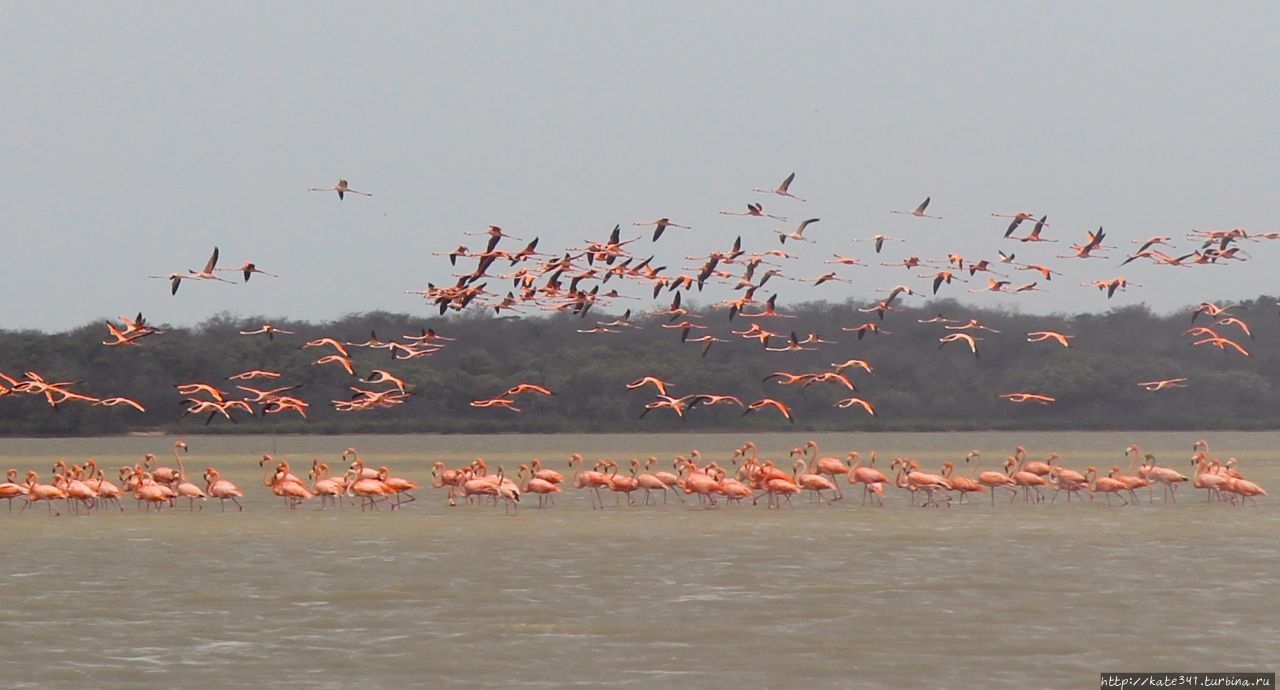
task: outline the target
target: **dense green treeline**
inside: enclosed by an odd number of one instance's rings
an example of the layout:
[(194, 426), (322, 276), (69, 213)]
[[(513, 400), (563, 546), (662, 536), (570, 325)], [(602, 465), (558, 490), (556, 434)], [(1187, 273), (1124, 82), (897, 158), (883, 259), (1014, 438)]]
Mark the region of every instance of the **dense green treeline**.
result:
[[(856, 311), (855, 304), (816, 303), (778, 307), (795, 318), (729, 319), (721, 309), (696, 320), (710, 329), (691, 331), (691, 338), (709, 333), (732, 341), (714, 344), (704, 359), (701, 345), (681, 343), (678, 330), (661, 327), (667, 317), (633, 318), (642, 327), (615, 334), (580, 334), (609, 315), (498, 318), (481, 310), (448, 318), (426, 318), (381, 312), (352, 315), (330, 323), (272, 322), (297, 336), (239, 336), (264, 320), (219, 315), (194, 328), (175, 328), (143, 340), (141, 347), (103, 347), (106, 330), (99, 322), (66, 333), (0, 332), (0, 372), (15, 376), (30, 369), (58, 381), (80, 381), (72, 390), (95, 396), (126, 396), (144, 403), (148, 412), (71, 403), (52, 410), (40, 396), (14, 395), (0, 398), (0, 433), (8, 435), (79, 435), (151, 430), (336, 433), (421, 431), (442, 433), (754, 429), (782, 429), (791, 426), (770, 410), (743, 417), (738, 407), (695, 408), (683, 422), (665, 409), (637, 419), (654, 390), (628, 391), (623, 384), (648, 374), (673, 382), (673, 396), (699, 392), (736, 395), (748, 402), (768, 395), (792, 405), (797, 428), (837, 430), (1003, 428), (1280, 428), (1280, 328), (1272, 297), (1262, 297), (1233, 311), (1253, 327), (1254, 340), (1228, 325), (1216, 328), (1251, 351), (1251, 357), (1205, 345), (1192, 348), (1187, 311), (1158, 316), (1139, 306), (1081, 315), (1025, 315), (940, 301), (889, 313), (881, 323), (890, 334), (863, 337), (839, 329), (876, 318)], [(426, 326), (458, 340), (433, 356), (394, 362), (387, 350), (351, 348), (360, 376), (382, 367), (412, 383), (414, 396), (400, 407), (351, 413), (335, 411), (329, 401), (350, 398), (349, 384), (363, 386), (336, 366), (312, 366), (328, 348), (298, 349), (305, 340), (325, 336), (362, 343), (373, 329), (384, 340), (417, 333)], [(178, 419), (182, 407), (174, 383), (204, 381), (237, 395), (227, 376), (253, 367), (282, 371), (280, 382), (246, 382), (259, 389), (301, 383), (297, 395), (312, 403), (309, 422), (289, 413), (257, 419), (241, 415), (235, 426), (220, 417), (205, 427), (203, 418)], [(832, 402), (855, 394), (834, 383), (786, 387), (760, 380), (772, 371), (819, 372), (854, 356), (871, 362), (874, 376), (853, 368), (846, 372), (880, 414), (873, 419), (857, 408), (835, 409)], [(837, 343), (802, 352), (766, 352), (757, 341), (729, 335), (729, 329), (744, 330), (754, 321), (775, 332), (817, 333)], [(940, 312), (956, 320), (974, 318), (1002, 333), (981, 333), (977, 359), (960, 342), (938, 349), (943, 325), (917, 323)], [(539, 383), (558, 392), (554, 397), (521, 396), (522, 413), (469, 407), (470, 400), (495, 396), (519, 382)], [(1048, 328), (1075, 335), (1072, 348), (1025, 342), (1025, 333)], [(1018, 390), (1055, 396), (1053, 406), (1015, 405), (993, 396)], [(1135, 382), (1187, 376), (1189, 388), (1146, 393)]]

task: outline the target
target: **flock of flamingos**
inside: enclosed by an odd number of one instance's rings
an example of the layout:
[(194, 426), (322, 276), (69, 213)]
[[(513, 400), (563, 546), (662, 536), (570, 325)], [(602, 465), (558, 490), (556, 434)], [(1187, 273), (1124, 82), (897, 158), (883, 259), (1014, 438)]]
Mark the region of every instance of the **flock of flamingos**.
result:
[[(805, 281), (816, 286), (850, 282), (841, 272), (868, 267), (861, 259), (835, 253), (825, 261), (836, 269), (810, 278), (784, 273), (783, 264), (797, 257), (785, 250), (813, 241), (818, 217), (809, 217), (790, 230), (772, 230), (779, 244), (768, 250), (746, 252), (740, 236), (721, 251), (683, 258), (693, 263), (675, 271), (636, 250), (641, 237), (623, 238), (620, 224), (607, 237), (546, 255), (535, 237), (518, 250), (498, 249), (503, 240), (525, 241), (494, 225), (473, 235), (487, 238), (482, 251), (459, 246), (439, 253), (455, 268), (460, 260), (475, 260), (474, 268), (416, 292), (442, 314), (472, 307), (521, 314), (536, 310), (582, 317), (585, 337), (611, 337), (642, 326), (631, 321), (631, 310), (593, 325), (584, 321), (594, 307), (637, 297), (620, 294), (618, 284), (639, 286), (651, 300), (672, 292), (670, 306), (646, 314), (705, 357), (714, 343), (743, 342), (783, 356), (835, 344), (816, 333), (801, 335), (774, 325), (791, 318), (777, 305), (777, 293), (758, 299), (757, 294), (768, 282)], [(764, 498), (774, 508), (805, 490), (819, 503), (843, 498), (842, 484), (862, 484), (862, 501), (880, 503), (886, 486), (899, 487), (934, 507), (977, 493), (1009, 492), (1011, 500), (1042, 501), (1048, 489), (1077, 498), (1099, 494), (1126, 504), (1139, 502), (1138, 490), (1159, 483), (1170, 502), (1183, 482), (1208, 491), (1208, 499), (1242, 503), (1267, 493), (1240, 475), (1235, 461), (1210, 458), (1206, 444), (1198, 445), (1187, 476), (1130, 447), (1127, 474), (1121, 468), (1073, 470), (1057, 464), (1057, 456), (1032, 461), (1021, 448), (1003, 463), (1003, 471), (979, 471), (980, 454), (972, 451), (962, 461), (975, 469), (970, 477), (946, 462), (938, 474), (925, 472), (915, 460), (895, 458), (885, 474), (875, 468), (875, 456), (821, 457), (812, 441), (783, 462), (760, 458), (750, 442), (735, 452), (729, 467), (701, 462), (697, 452), (675, 459), (672, 472), (654, 471), (655, 457), (645, 463), (599, 460), (589, 469), (578, 454), (571, 458), (571, 487), (588, 492), (594, 508), (604, 508), (603, 490), (632, 501), (639, 490), (648, 504), (656, 492), (682, 500), (691, 495), (707, 505)], [(91, 461), (71, 466), (59, 461), (51, 484), (42, 484), (33, 470), (20, 483), (16, 469), (0, 487), (0, 498), (25, 500), (22, 510), (36, 502), (65, 500), (73, 510), (89, 510), (131, 496), (148, 509), (213, 499), (238, 505), (243, 492), (211, 467), (203, 471), (204, 487), (188, 480), (180, 452), (187, 446), (180, 442), (173, 448), (177, 467), (153, 467), (154, 459), (119, 469), (117, 486)], [(1045, 290), (1060, 273), (1047, 258), (1027, 264), (1000, 249), (994, 257), (903, 258), (878, 264), (917, 279), (879, 291), (887, 296), (858, 311), (867, 321), (839, 328), (862, 341), (865, 336), (892, 336), (883, 326), (897, 299), (940, 291), (983, 274), (987, 287), (969, 291), (1018, 295)], [(356, 349), (389, 350), (392, 363), (432, 356), (453, 340), (425, 328), (420, 335), (352, 342), (320, 334), (300, 346), (326, 352), (312, 363), (350, 376), (350, 399), (329, 401), (337, 412), (360, 412), (404, 404), (415, 386), (387, 368), (360, 377)], [(418, 484), (367, 466), (349, 448), (350, 465), (331, 477), (327, 465), (316, 461), (306, 483), (267, 455), (262, 459), (263, 483), (293, 507), (319, 496), (324, 507), (357, 498), (364, 510), (413, 501)], [(234, 422), (237, 415), (295, 413), (306, 419), (310, 404), (267, 363), (257, 368), (224, 376), (173, 384), (187, 414)], [(446, 490), (449, 503), (489, 498), (513, 510), (523, 493), (537, 493), (541, 507), (563, 490), (564, 476), (534, 460), (510, 478), (502, 467), (492, 474), (481, 460), (462, 468), (434, 467), (432, 485)], [(1239, 229), (1190, 231), (1195, 247), (1164, 254), (1174, 238), (1160, 235), (1141, 240), (1120, 266), (1140, 260), (1179, 270), (1247, 260), (1241, 243), (1280, 238), (1280, 233), (1253, 234)], [(627, 389), (654, 389), (657, 397), (638, 408), (642, 417), (658, 409), (680, 416), (714, 405), (736, 405), (743, 413), (770, 411), (794, 422), (788, 403), (768, 396), (751, 402), (710, 391), (671, 396), (675, 384), (640, 371)], [(27, 370), (20, 375), (0, 374), (0, 398), (27, 394), (43, 398), (51, 408), (72, 404), (145, 409), (135, 398), (98, 395), (74, 389), (80, 382)], [(1248, 324), (1227, 306), (1205, 301), (1191, 309), (1190, 344), (1248, 356), (1234, 332), (1253, 337)], [(852, 376), (875, 373), (870, 361), (851, 357), (823, 372), (774, 371), (763, 377), (782, 386), (832, 384), (843, 394), (859, 392)], [(979, 358), (982, 340), (1001, 331), (972, 319), (937, 316), (939, 350), (952, 344)], [(238, 272), (246, 285), (256, 273), (278, 279), (249, 260), (234, 269), (219, 268), (217, 247), (202, 269), (151, 276), (169, 281), (169, 292), (176, 296), (183, 283), (234, 283), (217, 274)], [(709, 329), (705, 316), (681, 305), (681, 295), (709, 284), (722, 286), (736, 296), (709, 306), (728, 315), (729, 333)], [(1029, 248), (1058, 240), (1045, 237), (1048, 215), (1023, 212), (990, 214), (1010, 219), (1001, 239)], [(104, 347), (130, 349), (164, 333), (139, 315), (109, 324)], [(471, 402), (471, 407), (521, 413), (520, 396), (554, 396), (544, 383), (524, 382)], [(1074, 261), (1104, 260), (1108, 236), (1101, 226), (1057, 258)], [(1072, 334), (1048, 327), (1025, 334), (1027, 342), (1072, 349)], [(1054, 404), (1052, 390), (991, 392), (1013, 403)], [(1170, 371), (1168, 378), (1134, 383), (1153, 393), (1187, 387), (1187, 378)], [(1121, 276), (1086, 282), (1109, 297), (1136, 284)], [(663, 217), (632, 225), (654, 228), (650, 241), (656, 244), (668, 229), (692, 230)], [(744, 211), (720, 211), (720, 215), (786, 221), (751, 202)], [(835, 401), (837, 407), (877, 414), (873, 401), (854, 395)], [(283, 340), (294, 334), (267, 323), (240, 335)], [(794, 172), (776, 187), (753, 190), (803, 204), (791, 191)], [(928, 197), (913, 210), (892, 210), (917, 222), (935, 220)], [(880, 234), (852, 240), (868, 242), (876, 255), (903, 239)], [(368, 196), (340, 180), (335, 186), (311, 190)], [(1033, 274), (1035, 281), (1014, 285), (1008, 271)]]
[[(672, 342), (699, 348), (704, 358), (714, 344), (731, 342), (758, 347), (782, 357), (838, 344), (816, 333), (800, 334), (778, 326), (791, 317), (777, 305), (778, 294), (756, 296), (769, 283), (772, 289), (789, 280), (826, 288), (850, 281), (848, 271), (904, 272), (908, 282), (875, 291), (885, 296), (855, 311), (867, 320), (838, 329), (861, 342), (866, 336), (891, 337), (886, 315), (901, 309), (894, 304), (913, 296), (939, 293), (982, 274), (987, 286), (969, 291), (1017, 296), (1045, 290), (1062, 273), (1054, 258), (1088, 265), (1107, 258), (1109, 236), (1102, 227), (1088, 233), (1067, 253), (1019, 262), (1012, 251), (979, 258), (953, 252), (930, 260), (912, 254), (890, 262), (835, 252), (825, 261), (833, 270), (807, 278), (783, 266), (798, 257), (786, 250), (814, 242), (820, 218), (810, 216), (789, 231), (777, 229), (762, 236), (779, 240), (773, 248), (747, 252), (741, 235), (722, 250), (683, 258), (685, 265), (672, 268), (637, 248), (645, 245), (641, 236), (623, 238), (620, 224), (605, 238), (550, 253), (540, 252), (536, 236), (519, 250), (498, 248), (504, 240), (525, 241), (496, 226), (469, 235), (487, 238), (481, 251), (463, 245), (436, 253), (456, 268), (460, 261), (475, 260), (474, 268), (410, 293), (423, 296), (440, 314), (474, 307), (517, 315), (533, 312), (569, 313), (583, 318), (583, 337), (617, 337), (629, 330), (659, 325), (672, 331)], [(338, 412), (363, 412), (405, 404), (415, 387), (389, 368), (364, 369), (356, 356), (358, 349), (389, 350), (392, 363), (431, 356), (450, 344), (451, 339), (424, 328), (421, 334), (383, 340), (374, 333), (363, 343), (317, 333), (300, 347), (322, 349), (314, 364), (350, 378), (350, 398), (327, 401)], [(305, 419), (312, 404), (265, 362), (259, 367), (238, 373), (210, 372), (206, 380), (174, 382), (185, 415), (235, 422), (239, 415), (297, 414)], [(1186, 238), (1195, 244), (1174, 252), (1174, 237), (1160, 235), (1138, 240), (1119, 267), (1142, 261), (1176, 271), (1248, 260), (1242, 244), (1280, 238), (1280, 233), (1252, 233), (1236, 228), (1227, 230), (1192, 230)], [(657, 396), (638, 409), (641, 417), (657, 409), (680, 416), (715, 405), (737, 406), (744, 415), (758, 411), (795, 421), (785, 396), (746, 400), (713, 392), (669, 395), (677, 384), (637, 371), (633, 389), (652, 384)], [(146, 410), (135, 398), (76, 390), (78, 383), (34, 370), (16, 376), (0, 372), (0, 398), (26, 394), (42, 397), (50, 407), (77, 404)], [(844, 396), (834, 406), (877, 416), (875, 402), (860, 395), (853, 375), (874, 374), (871, 362), (844, 354), (828, 370), (759, 372), (785, 388), (829, 384)], [(1211, 346), (1234, 356), (1249, 356), (1239, 337), (1254, 334), (1232, 305), (1203, 302), (1191, 308), (1191, 327), (1183, 333), (1191, 346)], [(938, 326), (938, 348), (961, 349), (979, 358), (983, 340), (1001, 332), (972, 318), (939, 316), (923, 321)], [(150, 276), (167, 280), (174, 296), (183, 283), (235, 283), (218, 274), (239, 273), (246, 285), (255, 274), (279, 279), (250, 260), (234, 268), (219, 268), (217, 246), (203, 268)], [(1045, 236), (1049, 216), (1023, 211), (990, 215), (1009, 219), (1000, 240), (1026, 248), (1020, 254), (1059, 240)], [(597, 305), (607, 308), (640, 297), (619, 292), (619, 286), (635, 286), (650, 300), (671, 292), (671, 304), (632, 321), (632, 310), (593, 324), (584, 320)], [(140, 348), (145, 339), (164, 334), (139, 315), (107, 323), (106, 348)], [(522, 413), (521, 395), (553, 395), (546, 382), (522, 383), (471, 402), (472, 408)], [(728, 326), (711, 327), (703, 314), (681, 305), (681, 295), (715, 285), (734, 296), (708, 306), (727, 315)], [(1073, 349), (1073, 334), (1052, 325), (1024, 334), (1027, 343)], [(989, 391), (1014, 404), (1052, 405), (1056, 400), (1052, 390)], [(1186, 376), (1171, 371), (1162, 379), (1133, 382), (1149, 392), (1170, 391), (1190, 386)], [(631, 225), (654, 228), (650, 241), (656, 244), (671, 228), (688, 234), (693, 228), (662, 217)], [(1121, 275), (1082, 283), (1110, 296), (1138, 285)], [(842, 240), (867, 243), (876, 256), (906, 239), (879, 234)], [(776, 186), (752, 190), (794, 203), (806, 202), (791, 192), (794, 172)], [(914, 209), (891, 211), (914, 222), (937, 222), (928, 197)], [(753, 201), (742, 211), (720, 211), (720, 215), (785, 222)], [(267, 323), (239, 335), (285, 339), (294, 334)], [(371, 197), (340, 180), (332, 187), (315, 187), (310, 190)], [(1036, 280), (1017, 284), (1009, 276), (1026, 271)]]
[[(764, 500), (769, 508), (779, 508), (802, 491), (819, 504), (844, 499), (841, 484), (862, 485), (861, 505), (885, 506), (882, 499), (887, 484), (907, 492), (914, 507), (920, 495), (924, 507), (950, 507), (954, 496), (962, 504), (968, 495), (988, 493), (994, 508), (997, 490), (1008, 491), (1010, 504), (1020, 496), (1025, 503), (1054, 502), (1060, 493), (1083, 500), (1102, 493), (1110, 507), (1114, 496), (1123, 505), (1140, 504), (1139, 489), (1148, 489), (1148, 503), (1154, 500), (1154, 486), (1159, 483), (1165, 502), (1176, 502), (1177, 487), (1185, 483), (1206, 491), (1206, 500), (1240, 505), (1268, 492), (1242, 476), (1233, 457), (1224, 462), (1210, 456), (1206, 440), (1195, 443), (1191, 477), (1159, 464), (1135, 444), (1125, 449), (1128, 473), (1113, 465), (1104, 477), (1093, 465), (1080, 472), (1062, 466), (1056, 453), (1035, 461), (1021, 445), (1002, 464), (1003, 471), (980, 470), (981, 453), (971, 450), (962, 461), (972, 466), (972, 474), (956, 473), (953, 462), (943, 462), (940, 473), (923, 472), (918, 461), (897, 457), (890, 464), (891, 478), (875, 468), (876, 454), (872, 450), (865, 465), (858, 451), (848, 451), (846, 459), (821, 455), (814, 440), (790, 451), (790, 473), (770, 459), (762, 459), (752, 441), (734, 450), (726, 468), (715, 461), (701, 462), (699, 450), (674, 459), (671, 472), (653, 469), (659, 459), (629, 460), (625, 473), (616, 460), (600, 459), (588, 470), (580, 453), (569, 457), (570, 479), (536, 460), (520, 465), (514, 482), (500, 465), (491, 475), (483, 458), (454, 470), (434, 462), (431, 486), (445, 490), (449, 505), (501, 502), (508, 513), (517, 512), (523, 494), (536, 494), (539, 508), (552, 504), (555, 496), (570, 487), (587, 493), (592, 509), (605, 509), (604, 490), (635, 506), (635, 493), (643, 491), (641, 505), (656, 504), (655, 493), (668, 503), (670, 493), (683, 503), (692, 495), (701, 506)], [(119, 486), (92, 460), (71, 467), (59, 459), (53, 467), (53, 484), (40, 484), (37, 470), (27, 471), (24, 483), (18, 483), (18, 469), (8, 469), (8, 481), (0, 483), (0, 498), (24, 500), (19, 515), (36, 502), (46, 502), (49, 515), (61, 514), (53, 504), (62, 500), (70, 510), (87, 513), (104, 506), (125, 510), (120, 500), (130, 495), (145, 510), (171, 508), (185, 499), (189, 511), (210, 499), (218, 499), (224, 512), (229, 500), (240, 510), (243, 491), (212, 467), (204, 469), (204, 487), (188, 480), (182, 455), (189, 446), (180, 440), (172, 447), (176, 467), (156, 466), (157, 456), (148, 453), (140, 464), (118, 468)], [(330, 476), (328, 465), (315, 459), (305, 482), (293, 474), (288, 463), (262, 455), (263, 483), (291, 509), (319, 497), (320, 509), (358, 502), (362, 512), (388, 505), (393, 510), (415, 500), (419, 483), (390, 475), (389, 467), (367, 468), (354, 448), (347, 448), (340, 458), (349, 464), (340, 476)]]

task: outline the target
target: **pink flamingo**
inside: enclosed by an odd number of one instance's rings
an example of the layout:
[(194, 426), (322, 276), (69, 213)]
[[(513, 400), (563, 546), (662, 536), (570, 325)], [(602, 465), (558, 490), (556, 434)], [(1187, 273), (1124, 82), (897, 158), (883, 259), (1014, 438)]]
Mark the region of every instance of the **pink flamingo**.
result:
[(206, 495), (219, 499), (223, 512), (225, 512), (225, 501), (230, 500), (236, 505), (239, 511), (243, 511), (243, 507), (237, 499), (243, 496), (243, 492), (238, 487), (228, 480), (221, 479), (218, 471), (211, 467), (207, 467), (203, 475), (206, 482)]
[(553, 502), (553, 494), (563, 492), (558, 485), (545, 479), (535, 476), (524, 478), (525, 473), (533, 474), (527, 465), (521, 464), (519, 467), (518, 478), (524, 480), (520, 491), (537, 494), (539, 503), (538, 508), (543, 508), (546, 503)]

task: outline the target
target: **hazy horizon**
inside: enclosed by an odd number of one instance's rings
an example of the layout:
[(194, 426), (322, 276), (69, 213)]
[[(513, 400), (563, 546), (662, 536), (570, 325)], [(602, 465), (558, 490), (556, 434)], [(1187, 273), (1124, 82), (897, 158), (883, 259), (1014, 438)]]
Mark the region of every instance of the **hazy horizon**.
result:
[[(3, 75), (4, 236), (11, 254), (0, 277), (0, 328), (59, 332), (141, 309), (154, 324), (194, 325), (222, 312), (324, 322), (372, 310), (433, 316), (437, 312), (406, 291), (452, 281), (445, 252), (494, 223), (552, 253), (604, 236), (619, 223), (638, 253), (679, 274), (688, 257), (727, 247), (740, 234), (747, 251), (779, 248), (773, 229), (791, 230), (799, 218), (821, 217), (786, 270), (807, 283), (770, 283), (757, 296), (778, 292), (779, 306), (817, 300), (871, 299), (874, 290), (904, 283), (927, 287), (915, 272), (881, 267), (843, 270), (853, 285), (809, 286), (834, 252), (876, 263), (908, 256), (994, 258), (997, 249), (1065, 271), (1043, 292), (1023, 296), (969, 294), (985, 280), (944, 288), (938, 297), (1035, 313), (1092, 313), (1143, 302), (1161, 314), (1208, 299), (1251, 299), (1270, 292), (1274, 245), (1247, 243), (1252, 260), (1227, 266), (1159, 267), (1140, 261), (1118, 268), (1132, 241), (1163, 233), (1188, 252), (1190, 229), (1277, 230), (1272, 175), (1280, 149), (1270, 131), (1280, 109), (1260, 85), (1276, 81), (1280, 52), (1269, 35), (1280, 9), (1265, 5), (1212, 7), (1189, 3), (1035, 5), (1013, 4), (817, 3), (751, 8), (725, 3), (619, 5), (568, 3), (404, 8), (320, 3), (228, 4), (196, 8), (115, 3), (89, 6), (9, 5), (8, 68)], [(216, 244), (228, 269), (249, 260), (283, 277), (256, 276), (248, 285), (184, 284), (176, 297), (153, 275), (200, 268)], [(1001, 241), (1007, 221), (989, 215), (1024, 210), (1049, 214), (1051, 246)], [(1110, 260), (1052, 259), (1099, 225), (1107, 228)], [(656, 245), (630, 222), (664, 216), (695, 228), (668, 232)], [(750, 201), (792, 219), (787, 224), (717, 215)], [(1118, 276), (1142, 284), (1111, 299), (1078, 283)], [(750, 192), (794, 172), (800, 202)], [(331, 186), (340, 177), (375, 196), (338, 198), (305, 189)], [(941, 222), (889, 215), (929, 196)], [(848, 240), (876, 233), (904, 237), (878, 254)], [(705, 304), (730, 294), (710, 287), (696, 299)], [(647, 302), (604, 304), (603, 312), (643, 307)], [(1037, 278), (1016, 270), (1014, 284)]]

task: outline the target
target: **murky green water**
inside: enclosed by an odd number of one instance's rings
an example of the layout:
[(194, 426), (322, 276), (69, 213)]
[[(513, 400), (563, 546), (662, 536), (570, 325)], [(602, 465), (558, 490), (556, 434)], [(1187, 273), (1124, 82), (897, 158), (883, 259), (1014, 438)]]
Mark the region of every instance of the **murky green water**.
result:
[[(1177, 504), (1107, 509), (1103, 504), (967, 505), (940, 510), (913, 508), (891, 488), (884, 509), (863, 508), (848, 500), (829, 508), (796, 500), (794, 509), (613, 506), (596, 513), (572, 490), (554, 508), (538, 511), (528, 500), (515, 518), (489, 506), (447, 508), (440, 492), (428, 489), (405, 511), (362, 514), (355, 509), (287, 511), (260, 481), (257, 460), (266, 451), (304, 470), (316, 456), (337, 467), (340, 451), (354, 445), (369, 465), (389, 464), (398, 475), (427, 482), (432, 460), (456, 464), (479, 457), (508, 468), (536, 456), (562, 472), (570, 451), (593, 458), (670, 457), (697, 447), (706, 459), (724, 460), (746, 436), (642, 435), (445, 437), (426, 436), (189, 438), (188, 474), (212, 464), (247, 491), (245, 513), (177, 510), (144, 514), (126, 499), (127, 511), (49, 518), (42, 507), (19, 516), (0, 509), (6, 556), (0, 560), (0, 673), (7, 687), (381, 687), (502, 686), (749, 687), (1096, 687), (1099, 670), (1277, 670), (1280, 666), (1280, 512), (1273, 497), (1243, 508), (1206, 504), (1203, 495), (1184, 486)], [(1215, 457), (1239, 457), (1243, 473), (1271, 490), (1280, 487), (1279, 434), (1033, 433), (819, 435), (824, 455), (877, 449), (881, 458), (910, 454), (929, 470), (974, 448), (983, 452), (988, 470), (1020, 443), (1038, 457), (1057, 451), (1070, 467), (1119, 465), (1124, 446), (1134, 441), (1186, 475), (1192, 441), (1207, 436)], [(0, 468), (37, 469), (45, 481), (53, 461), (95, 459), (107, 469), (137, 461), (145, 451), (168, 456), (171, 438), (3, 440)], [(808, 436), (753, 435), (765, 456), (778, 457)]]

